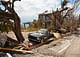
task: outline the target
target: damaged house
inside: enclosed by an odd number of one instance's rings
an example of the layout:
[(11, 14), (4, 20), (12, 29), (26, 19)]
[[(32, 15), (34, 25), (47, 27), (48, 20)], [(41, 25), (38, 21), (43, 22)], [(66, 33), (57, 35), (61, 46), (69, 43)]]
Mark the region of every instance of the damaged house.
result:
[(43, 13), (41, 14), (39, 14), (38, 19), (39, 22), (41, 22), (41, 27), (44, 28), (48, 28), (53, 26), (53, 23), (51, 19), (47, 16), (45, 15), (49, 15), (52, 16), (52, 13), (44, 13), (46, 14)]

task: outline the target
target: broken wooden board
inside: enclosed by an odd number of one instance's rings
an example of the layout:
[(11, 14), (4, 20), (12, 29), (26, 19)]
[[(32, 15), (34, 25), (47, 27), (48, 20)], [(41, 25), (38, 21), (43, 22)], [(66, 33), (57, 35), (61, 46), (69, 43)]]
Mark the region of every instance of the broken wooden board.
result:
[(49, 40), (39, 44), (33, 46), (27, 49), (29, 50), (33, 49), (45, 44), (50, 42), (54, 40), (56, 40), (56, 38), (53, 38)]
[(13, 52), (26, 54), (26, 53), (33, 54), (33, 52), (31, 51), (22, 50), (18, 49), (14, 49), (4, 48), (0, 48), (0, 51), (5, 52)]
[(62, 37), (60, 33), (53, 33), (54, 37), (56, 37), (58, 39)]

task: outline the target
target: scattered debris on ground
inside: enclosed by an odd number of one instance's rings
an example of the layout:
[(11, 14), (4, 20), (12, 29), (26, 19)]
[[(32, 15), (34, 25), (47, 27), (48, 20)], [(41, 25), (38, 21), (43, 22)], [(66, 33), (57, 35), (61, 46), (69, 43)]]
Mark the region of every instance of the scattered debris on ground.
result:
[[(25, 41), (27, 44), (24, 43), (24, 44), (18, 44), (18, 42), (15, 40), (9, 38), (9, 39), (7, 39), (8, 40), (7, 43), (8, 43), (8, 47), (6, 46), (7, 48), (0, 48), (0, 50), (2, 50), (2, 51), (8, 51), (9, 54), (11, 54), (11, 56), (17, 57), (17, 56), (22, 57), (23, 56), (23, 57), (55, 57), (55, 56), (63, 56), (64, 53), (68, 47), (71, 45), (71, 42), (74, 40), (74, 38), (78, 37), (79, 39), (80, 35), (78, 34), (78, 36), (76, 36), (76, 34), (70, 34), (70, 33), (67, 33), (67, 35), (65, 35), (65, 37), (62, 38), (52, 38), (46, 42), (43, 43), (37, 44), (31, 47), (28, 47), (28, 43), (29, 42), (28, 40), (27, 37), (25, 37), (26, 38), (26, 41)], [(9, 32), (8, 36), (11, 36), (11, 34), (12, 32)], [(5, 54), (7, 57), (6, 52), (5, 53), (3, 52), (3, 54)], [(25, 32), (22, 33), (25, 34)], [(28, 33), (26, 33), (27, 35)], [(12, 35), (14, 35), (12, 34)], [(14, 42), (14, 41), (16, 41)], [(17, 43), (15, 44), (15, 43)], [(11, 46), (9, 47), (9, 46)], [(10, 34), (10, 35), (9, 34)], [(62, 35), (63, 36), (63, 35)], [(16, 39), (16, 38), (15, 38)], [(34, 42), (33, 42), (34, 43)], [(8, 49), (7, 48), (8, 48)], [(7, 50), (6, 50), (7, 49)], [(22, 53), (22, 54), (21, 53)], [(26, 54), (25, 53), (26, 53)], [(25, 54), (25, 55), (24, 55)]]

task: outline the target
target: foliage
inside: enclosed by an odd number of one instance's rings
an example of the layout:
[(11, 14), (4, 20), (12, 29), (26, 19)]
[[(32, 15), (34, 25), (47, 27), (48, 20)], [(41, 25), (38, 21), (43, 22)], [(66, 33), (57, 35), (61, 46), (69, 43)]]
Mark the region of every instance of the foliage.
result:
[(11, 29), (6, 23), (2, 22), (0, 22), (0, 31), (3, 32), (9, 32)]

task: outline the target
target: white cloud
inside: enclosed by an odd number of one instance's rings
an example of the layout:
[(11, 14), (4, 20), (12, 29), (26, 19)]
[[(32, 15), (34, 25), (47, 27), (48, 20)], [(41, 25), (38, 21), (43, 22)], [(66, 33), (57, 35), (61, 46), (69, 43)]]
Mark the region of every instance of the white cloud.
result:
[[(50, 12), (53, 10), (51, 9), (56, 10), (56, 8), (60, 8), (60, 6), (61, 0), (21, 0), (20, 2), (18, 1), (15, 2), (15, 9), (18, 14), (20, 17), (22, 21), (22, 22), (26, 22), (31, 21), (34, 19), (38, 19), (38, 14), (42, 13), (47, 10)], [(68, 3), (67, 6), (72, 7), (72, 4)], [(76, 12), (79, 13), (80, 13), (80, 12)], [(7, 1), (8, 0), (6, 0), (6, 1)], [(80, 6), (79, 5), (79, 7), (80, 7)]]
[[(28, 20), (37, 18), (35, 19), (37, 19), (39, 13), (43, 13), (46, 9), (47, 10), (51, 11), (52, 9), (53, 7), (53, 9), (58, 8), (56, 7), (60, 4), (60, 0), (22, 0), (21, 2), (17, 2), (19, 1), (15, 2), (15, 9), (18, 14), (21, 18), (21, 19), (25, 20), (24, 19)], [(26, 22), (28, 21), (24, 21)]]
[(70, 3), (69, 3), (65, 6), (72, 8), (74, 6)]
[[(43, 13), (45, 10), (49, 10), (47, 11), (51, 12), (53, 8), (54, 11), (57, 7), (61, 8), (60, 7), (61, 0), (22, 0), (21, 2), (17, 2), (19, 1), (15, 2), (15, 9), (16, 11), (23, 21), (25, 20), (25, 22), (30, 21), (30, 19), (33, 20), (33, 19), (37, 19), (39, 13)], [(72, 7), (72, 4), (69, 3), (67, 6)]]

